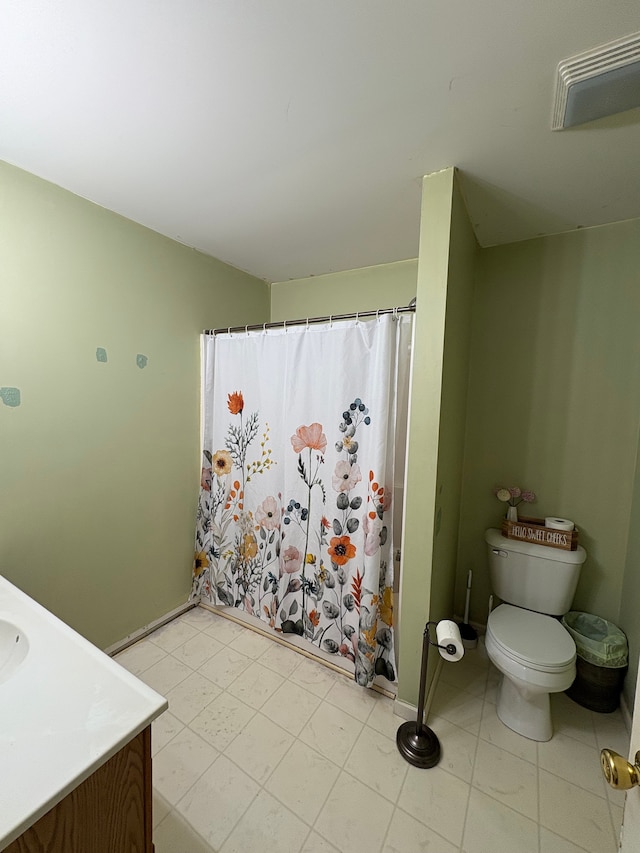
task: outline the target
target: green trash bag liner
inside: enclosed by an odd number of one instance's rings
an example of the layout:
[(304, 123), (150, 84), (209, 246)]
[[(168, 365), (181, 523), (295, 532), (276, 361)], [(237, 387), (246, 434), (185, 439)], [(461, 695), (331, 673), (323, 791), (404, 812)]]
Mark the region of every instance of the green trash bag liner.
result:
[(628, 645), (626, 636), (618, 626), (594, 614), (576, 611), (570, 611), (563, 617), (562, 622), (575, 641), (578, 655), (583, 659), (592, 664), (608, 668), (615, 668), (627, 665), (628, 661)]

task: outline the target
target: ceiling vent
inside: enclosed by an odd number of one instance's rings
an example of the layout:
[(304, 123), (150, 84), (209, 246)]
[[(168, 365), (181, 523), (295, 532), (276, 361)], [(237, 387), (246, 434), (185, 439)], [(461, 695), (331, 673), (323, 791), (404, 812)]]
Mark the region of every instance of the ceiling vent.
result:
[(617, 40), (613, 41), (563, 61), (558, 64), (552, 130), (560, 130), (631, 109), (640, 106), (640, 32)]

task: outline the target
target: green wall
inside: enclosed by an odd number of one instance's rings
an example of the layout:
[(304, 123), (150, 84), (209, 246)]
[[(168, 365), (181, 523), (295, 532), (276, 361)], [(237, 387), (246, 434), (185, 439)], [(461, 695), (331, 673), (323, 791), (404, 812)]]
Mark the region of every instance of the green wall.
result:
[(271, 287), (271, 318), (274, 322), (312, 317), (396, 307), (407, 305), (416, 294), (417, 259), (398, 262), (312, 277), (273, 283)]
[(472, 312), (475, 270), (479, 249), (456, 180), (454, 184), (449, 249), (442, 386), (438, 446), (437, 491), (436, 495), (430, 618), (435, 620), (452, 619), (456, 573), (464, 455)]
[(634, 485), (630, 517), (629, 538), (622, 589), (619, 624), (623, 626), (628, 638), (630, 651), (629, 670), (624, 682), (624, 692), (627, 703), (630, 708), (634, 707), (636, 681), (638, 676), (638, 657), (640, 653), (640, 619), (638, 615), (638, 608), (640, 604), (640, 452), (636, 458)]
[[(99, 646), (106, 647), (186, 601), (189, 589), (199, 471), (199, 333), (204, 327), (266, 321), (269, 317), (268, 285), (6, 164), (0, 164), (0, 289), (3, 333), (0, 342), (0, 388), (19, 388), (22, 404), (13, 407), (0, 400), (1, 490), (0, 572)], [(106, 349), (107, 362), (96, 360), (97, 347)], [(138, 353), (149, 358), (146, 368), (136, 366)]]
[(588, 552), (573, 608), (593, 612), (621, 625), (633, 641), (631, 657), (638, 659), (637, 615), (622, 604), (626, 588), (637, 590), (637, 562), (627, 558), (640, 418), (640, 219), (483, 250), (479, 257), (472, 330), (471, 363), (456, 602), (461, 613), (467, 569), (474, 569), (471, 618), (485, 623), (490, 589), (483, 533), (486, 527), (499, 525), (505, 509), (491, 493), (495, 485), (517, 485), (535, 490), (539, 500), (528, 508), (535, 516), (557, 515), (574, 519), (580, 530), (580, 540)]
[[(415, 336), (411, 384), (400, 604), (400, 645), (398, 699), (416, 705), (418, 697), (423, 632), (426, 620), (452, 617), (468, 368), (469, 327), (474, 263), (476, 244), (458, 189), (456, 171), (452, 168), (425, 177), (423, 181)], [(430, 655), (428, 680), (435, 670), (436, 655)]]

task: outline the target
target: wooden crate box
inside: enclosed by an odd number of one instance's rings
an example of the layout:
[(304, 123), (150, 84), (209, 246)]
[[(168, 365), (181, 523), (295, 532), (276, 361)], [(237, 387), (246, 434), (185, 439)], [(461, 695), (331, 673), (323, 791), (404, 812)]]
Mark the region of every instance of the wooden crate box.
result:
[(568, 531), (556, 530), (545, 526), (544, 519), (523, 517), (515, 521), (504, 519), (502, 523), (502, 535), (507, 538), (565, 550), (576, 550), (578, 546), (578, 530)]

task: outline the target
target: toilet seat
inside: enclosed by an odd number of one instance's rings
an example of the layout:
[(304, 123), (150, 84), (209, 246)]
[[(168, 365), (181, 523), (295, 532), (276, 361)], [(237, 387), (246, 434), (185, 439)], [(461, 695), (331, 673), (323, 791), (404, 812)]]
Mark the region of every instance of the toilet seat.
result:
[(487, 631), (496, 647), (508, 658), (528, 669), (550, 674), (563, 672), (574, 665), (576, 654), (575, 642), (569, 633), (555, 618), (507, 604), (502, 604), (490, 613), (487, 626)]

